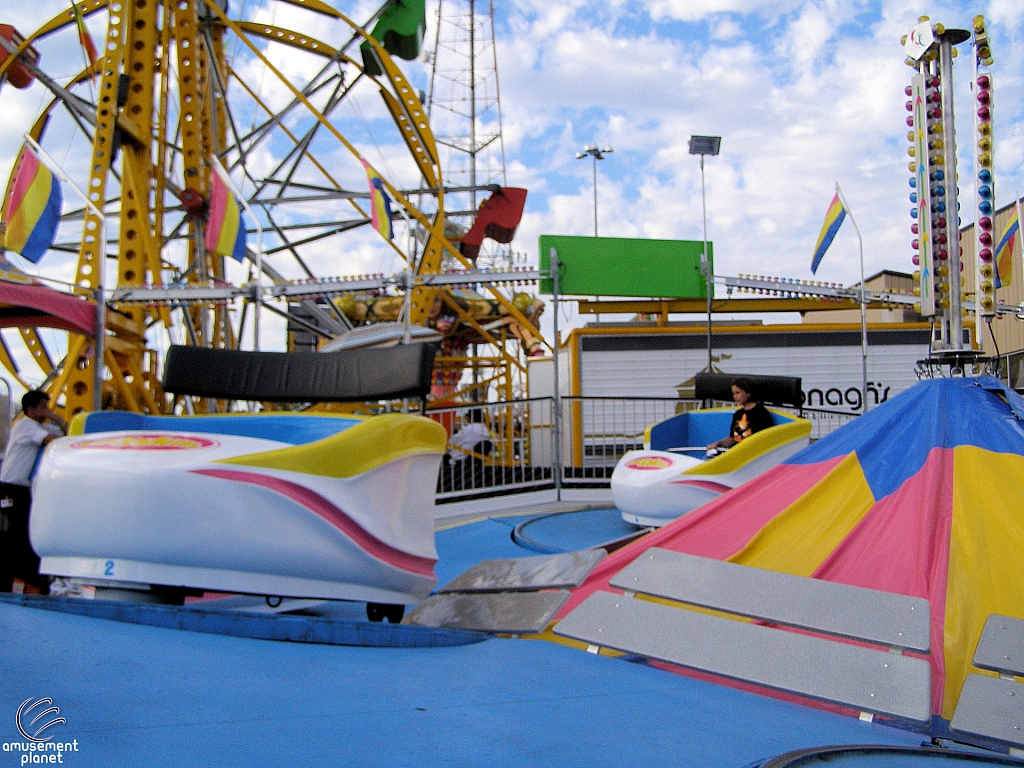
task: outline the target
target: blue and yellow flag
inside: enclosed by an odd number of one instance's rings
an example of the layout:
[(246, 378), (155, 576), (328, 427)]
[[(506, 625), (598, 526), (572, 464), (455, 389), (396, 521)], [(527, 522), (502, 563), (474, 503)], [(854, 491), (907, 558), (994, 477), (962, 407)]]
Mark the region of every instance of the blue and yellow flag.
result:
[(1020, 224), (1019, 213), (1019, 205), (1015, 205), (1009, 220), (996, 244), (994, 260), (996, 265), (995, 276), (995, 288), (1009, 286), (1012, 280), (1014, 243), (1019, 239)]
[(62, 209), (62, 192), (60, 184), (53, 174), (28, 147), (24, 147), (19, 157), (9, 190), (0, 215), (5, 229), (4, 248), (17, 252), (33, 263), (37, 263), (52, 245), (55, 239)]
[(833, 241), (846, 215), (846, 211), (837, 193), (833, 198), (826, 214), (815, 248), (811, 265), (811, 273), (815, 273), (825, 253)]
[(374, 229), (387, 239), (393, 239), (393, 217), (391, 209), (391, 201), (385, 190), (383, 181), (379, 175), (365, 160), (361, 160), (367, 175), (370, 194), (371, 222)]

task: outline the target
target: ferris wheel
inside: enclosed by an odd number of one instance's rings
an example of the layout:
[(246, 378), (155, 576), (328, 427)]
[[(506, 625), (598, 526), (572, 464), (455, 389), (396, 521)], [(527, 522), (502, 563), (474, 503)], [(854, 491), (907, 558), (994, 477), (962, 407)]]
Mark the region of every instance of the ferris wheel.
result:
[[(357, 325), (402, 319), (408, 324), (435, 328), (446, 340), (447, 394), (457, 393), (467, 343), (494, 345), (493, 364), (512, 379), (527, 351), (539, 349), (539, 302), (506, 286), (528, 280), (527, 274), (481, 276), (445, 227), (445, 181), (421, 94), (391, 57), (416, 58), (426, 22), (422, 3), (389, 1), (363, 25), (320, 0), (272, 0), (259, 5), (213, 0), (67, 0), (67, 7), (29, 33), (0, 24), (0, 105), (23, 88), (45, 94), (36, 119), (24, 127), (27, 140), (83, 200), (68, 192), (56, 237), (45, 259), (73, 293), (102, 298), (107, 332), (98, 341), (74, 332), (55, 344), (31, 325), (18, 330), (45, 378), (44, 387), (69, 416), (96, 406), (165, 414), (176, 406), (159, 387), (160, 352), (169, 342), (228, 348), (259, 347), (261, 337), (292, 348), (343, 335)], [(238, 204), (235, 215), (241, 246), (224, 250), (212, 244), (226, 221), (217, 194)], [(448, 282), (426, 279), (456, 265), (480, 294), (467, 297)], [(0, 276), (19, 280), (19, 260), (12, 258)], [(0, 354), (0, 361), (17, 375), (11, 355)]]

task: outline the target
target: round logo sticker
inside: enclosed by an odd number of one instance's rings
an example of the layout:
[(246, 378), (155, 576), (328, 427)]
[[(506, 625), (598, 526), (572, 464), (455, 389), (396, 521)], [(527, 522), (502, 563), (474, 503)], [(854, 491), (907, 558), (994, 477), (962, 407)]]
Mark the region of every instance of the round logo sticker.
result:
[(214, 447), (218, 447), (220, 443), (215, 440), (202, 437), (168, 434), (137, 434), (84, 440), (74, 443), (69, 447), (78, 448), (85, 448), (119, 450), (191, 450)]
[(658, 456), (645, 456), (628, 461), (625, 468), (637, 470), (659, 470), (671, 467), (674, 463), (669, 459)]

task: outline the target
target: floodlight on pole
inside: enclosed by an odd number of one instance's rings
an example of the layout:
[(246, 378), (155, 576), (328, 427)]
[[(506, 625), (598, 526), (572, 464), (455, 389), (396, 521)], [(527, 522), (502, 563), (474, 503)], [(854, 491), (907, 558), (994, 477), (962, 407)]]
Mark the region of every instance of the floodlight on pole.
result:
[(584, 147), (583, 151), (576, 153), (576, 159), (582, 159), (589, 156), (593, 159), (593, 186), (594, 208), (594, 236), (598, 237), (598, 213), (597, 188), (596, 161), (604, 159), (604, 155), (612, 153), (614, 151), (612, 147), (608, 146), (599, 149), (596, 144), (590, 144)]
[(713, 372), (712, 361), (712, 314), (713, 276), (708, 253), (707, 223), (706, 212), (706, 192), (704, 170), (704, 159), (706, 155), (718, 156), (722, 137), (714, 136), (691, 136), (689, 143), (689, 155), (700, 155), (700, 161), (702, 196), (703, 248), (701, 258), (701, 270), (705, 277), (706, 287), (708, 373)]

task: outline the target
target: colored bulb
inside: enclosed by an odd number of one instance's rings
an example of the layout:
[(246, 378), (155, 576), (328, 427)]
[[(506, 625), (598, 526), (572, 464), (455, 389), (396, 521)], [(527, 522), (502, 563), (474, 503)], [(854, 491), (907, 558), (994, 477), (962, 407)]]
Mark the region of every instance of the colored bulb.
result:
[(937, 186), (935, 189), (935, 195), (939, 197), (941, 197), (945, 195), (945, 188), (942, 186)]
[(918, 234), (919, 230), (917, 223), (912, 223), (911, 228), (910, 227), (912, 234)]
[(977, 95), (977, 99), (980, 104), (986, 105), (990, 103), (990, 92), (986, 89), (982, 89)]
[(920, 264), (920, 260), (919, 255), (915, 253), (912, 257), (912, 263), (916, 266)]
[(989, 120), (991, 116), (991, 112), (988, 106), (981, 106), (978, 110), (977, 114), (981, 120)]
[(909, 196), (910, 202), (915, 203), (917, 203), (917, 196), (916, 192), (911, 192)]
[(916, 239), (912, 240), (911, 245), (912, 249), (916, 251), (919, 250), (919, 240)]
[(910, 213), (911, 217), (916, 219), (918, 216), (918, 212), (917, 208), (910, 209)]
[(980, 259), (984, 262), (991, 262), (993, 257), (992, 251), (988, 248), (982, 248), (979, 252)]
[(978, 178), (981, 182), (985, 183), (989, 183), (992, 179), (992, 175), (990, 171), (986, 169), (982, 169), (978, 174)]
[(988, 199), (992, 197), (992, 190), (990, 186), (982, 184), (978, 189), (978, 195), (985, 199)]
[(943, 245), (947, 243), (947, 236), (943, 233), (938, 233), (935, 238), (935, 242), (940, 245)]
[(985, 89), (990, 87), (990, 78), (986, 75), (980, 75), (977, 79), (977, 83), (980, 88)]
[(993, 241), (992, 235), (988, 232), (981, 232), (978, 237), (979, 243), (987, 248), (991, 246)]
[(910, 177), (909, 180), (909, 186), (912, 188), (916, 188), (917, 184), (917, 181), (916, 177)]
[(991, 230), (992, 226), (992, 222), (991, 218), (983, 216), (979, 218), (978, 223), (980, 228), (984, 230)]
[(979, 204), (979, 211), (986, 215), (991, 215), (993, 209), (991, 203), (986, 200), (982, 200)]
[(935, 219), (934, 226), (939, 229), (944, 229), (947, 223), (944, 217), (939, 217)]

